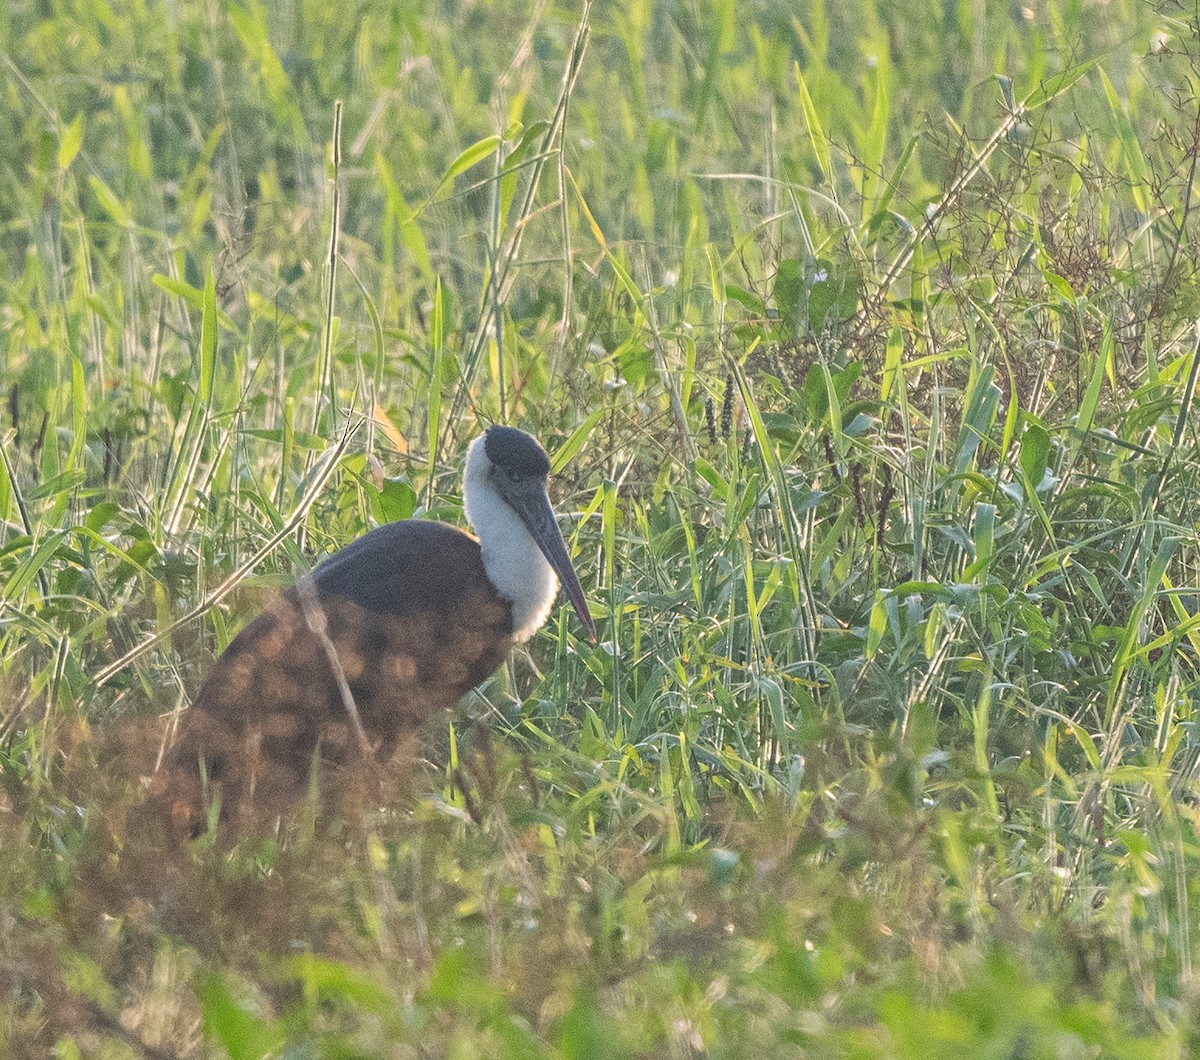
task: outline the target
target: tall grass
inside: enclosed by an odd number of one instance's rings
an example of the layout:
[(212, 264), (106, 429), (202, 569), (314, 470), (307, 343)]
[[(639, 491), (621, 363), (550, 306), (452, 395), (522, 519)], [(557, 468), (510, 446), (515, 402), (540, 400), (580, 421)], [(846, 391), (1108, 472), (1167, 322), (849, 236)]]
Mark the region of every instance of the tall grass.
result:
[[(1187, 15), (1130, 2), (1009, 7), (745, 3), (545, 5), (94, 4), (65, 2), (0, 10), (0, 379), (5, 397), (0, 497), (0, 907), (0, 1043), (16, 1055), (848, 1055), (1189, 1055), (1194, 1049), (1196, 678), (1197, 327), (1195, 33)], [(478, 428), (499, 419), (533, 429), (553, 453), (556, 498), (603, 637), (586, 644), (567, 609), (454, 717), (430, 726), (394, 803), (332, 837), (301, 818), (275, 838), (223, 851), (201, 841), (175, 864), (142, 865), (123, 815), (207, 665), (273, 589), (376, 523), (417, 515), (462, 522), (458, 457)]]

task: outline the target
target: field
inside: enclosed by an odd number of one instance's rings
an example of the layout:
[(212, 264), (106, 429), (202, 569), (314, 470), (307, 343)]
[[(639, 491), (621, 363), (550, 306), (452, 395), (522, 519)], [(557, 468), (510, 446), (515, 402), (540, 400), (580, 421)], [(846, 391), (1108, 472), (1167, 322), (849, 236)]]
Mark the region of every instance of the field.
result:
[[(12, 0), (0, 7), (0, 1049), (2, 1057), (533, 1057), (1172, 1058), (1200, 1054), (1200, 565), (1197, 377), (1200, 372), (1200, 15), (1166, 0), (1030, 0), (1030, 5), (861, 0), (606, 0), (602, 2), (205, 0)], [(415, 515), (462, 525), (461, 454), (493, 422), (532, 430), (553, 456), (551, 494), (601, 634), (592, 645), (563, 599), (537, 637), (392, 768), (391, 797), (359, 819), (328, 821), (311, 800), (273, 834), (156, 852), (128, 824), (157, 756), (217, 654), (279, 587), (374, 525)]]

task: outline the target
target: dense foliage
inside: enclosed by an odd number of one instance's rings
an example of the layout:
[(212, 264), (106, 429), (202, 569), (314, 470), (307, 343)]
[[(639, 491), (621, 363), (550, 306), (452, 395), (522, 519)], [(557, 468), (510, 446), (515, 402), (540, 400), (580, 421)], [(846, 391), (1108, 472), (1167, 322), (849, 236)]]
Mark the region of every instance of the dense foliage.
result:
[[(1197, 1050), (1199, 537), (1197, 165), (1200, 161), (1200, 31), (1194, 10), (1125, 0), (969, 4), (598, 0), (594, 3), (12, 0), (0, 10), (0, 1046), (6, 1056), (135, 1056), (1190, 1056)], [(202, 838), (177, 860), (138, 847), (125, 813), (209, 662), (276, 586), (374, 524), (419, 514), (461, 523), (460, 453), (480, 426), (502, 420), (535, 431), (555, 457), (554, 491), (602, 636), (589, 645), (568, 608), (395, 771), (395, 798), (361, 823), (299, 819), (229, 850)]]

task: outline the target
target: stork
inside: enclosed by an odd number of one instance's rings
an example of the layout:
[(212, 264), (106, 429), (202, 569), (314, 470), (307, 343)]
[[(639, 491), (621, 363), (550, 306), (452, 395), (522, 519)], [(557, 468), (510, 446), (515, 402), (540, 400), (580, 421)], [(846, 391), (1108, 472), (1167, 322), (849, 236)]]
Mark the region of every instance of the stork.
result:
[(546, 621), (561, 582), (590, 640), (596, 641), (595, 627), (548, 498), (546, 480), (551, 464), (542, 446), (530, 435), (513, 427), (493, 426), (471, 443), (465, 460), (463, 506), (478, 538), (441, 522), (411, 519), (378, 527), (324, 561), (240, 632), (217, 661), (182, 724), (180, 735), (150, 787), (177, 826), (193, 836), (206, 830), (206, 807), (219, 797), (220, 817), (239, 825), (277, 815), (308, 789), (317, 762), (345, 768), (357, 760), (387, 761), (403, 738), (434, 714), (451, 707), (504, 663), (512, 646), (528, 640)]

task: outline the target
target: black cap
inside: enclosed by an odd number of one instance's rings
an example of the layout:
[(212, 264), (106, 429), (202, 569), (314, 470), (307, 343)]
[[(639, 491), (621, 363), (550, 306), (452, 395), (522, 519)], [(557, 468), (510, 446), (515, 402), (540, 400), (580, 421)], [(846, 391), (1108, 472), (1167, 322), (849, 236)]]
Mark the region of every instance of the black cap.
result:
[(527, 433), (516, 428), (505, 426), (493, 426), (486, 431), (484, 444), (486, 456), (493, 465), (516, 470), (526, 475), (546, 476), (550, 469), (550, 461), (545, 451), (537, 440)]

